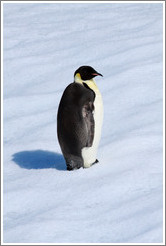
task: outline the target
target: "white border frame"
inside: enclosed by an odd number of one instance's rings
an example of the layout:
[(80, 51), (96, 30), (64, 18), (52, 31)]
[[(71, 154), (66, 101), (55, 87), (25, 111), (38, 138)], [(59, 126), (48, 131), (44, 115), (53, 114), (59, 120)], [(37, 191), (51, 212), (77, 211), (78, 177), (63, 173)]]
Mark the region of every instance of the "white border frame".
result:
[[(1, 1), (1, 83), (1, 136), (1, 199), (1, 245), (165, 245), (165, 161), (165, 108), (165, 1), (111, 1), (100, 1), (102, 0), (94, 1), (46, 1), (42, 0), (44, 1)], [(5, 4), (6, 3), (11, 3), (9, 4), (18, 3), (47, 3), (45, 4), (52, 3), (96, 3), (100, 4), (105, 3), (158, 3), (156, 4), (162, 3), (163, 5), (163, 242), (161, 243), (3, 243), (3, 4)]]

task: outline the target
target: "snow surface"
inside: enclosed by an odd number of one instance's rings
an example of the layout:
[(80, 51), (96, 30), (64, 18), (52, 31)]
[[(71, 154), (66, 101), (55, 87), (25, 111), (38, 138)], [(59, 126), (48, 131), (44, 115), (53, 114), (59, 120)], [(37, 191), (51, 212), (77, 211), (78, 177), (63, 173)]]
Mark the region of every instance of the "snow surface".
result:
[[(162, 185), (163, 181), (162, 148), (162, 86), (162, 3), (4, 3), (4, 148), (4, 243), (162, 243), (163, 215)], [(103, 78), (95, 78), (103, 96), (104, 106), (104, 122), (98, 155), (99, 163), (88, 169), (81, 169), (71, 172), (67, 171), (57, 139), (56, 126), (56, 118), (59, 101), (66, 86), (73, 81), (74, 72), (80, 65), (90, 65), (103, 74)]]

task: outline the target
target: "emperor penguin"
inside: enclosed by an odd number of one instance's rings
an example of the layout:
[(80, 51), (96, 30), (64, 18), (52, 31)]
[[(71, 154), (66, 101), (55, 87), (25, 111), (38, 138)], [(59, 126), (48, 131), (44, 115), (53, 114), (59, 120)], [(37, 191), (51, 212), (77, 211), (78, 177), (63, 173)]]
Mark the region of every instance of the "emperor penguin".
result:
[(74, 76), (74, 82), (68, 85), (64, 91), (61, 99), (59, 105), (57, 117), (57, 133), (60, 146), (67, 165), (67, 170), (79, 169), (80, 167), (87, 168), (98, 162), (96, 158), (97, 154), (97, 150), (99, 143), (101, 135), (101, 131), (103, 118), (103, 106), (102, 97), (100, 92), (95, 82), (94, 77), (99, 76), (103, 76), (90, 66), (81, 66), (75, 71)]

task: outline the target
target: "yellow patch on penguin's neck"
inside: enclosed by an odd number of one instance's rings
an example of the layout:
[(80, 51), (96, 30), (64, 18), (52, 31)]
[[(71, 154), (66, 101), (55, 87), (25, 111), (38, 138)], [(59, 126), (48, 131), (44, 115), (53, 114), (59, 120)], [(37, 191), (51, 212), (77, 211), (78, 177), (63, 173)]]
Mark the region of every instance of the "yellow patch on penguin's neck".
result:
[(83, 85), (83, 83), (86, 83), (90, 89), (92, 89), (94, 92), (99, 91), (99, 90), (93, 78), (89, 80), (83, 80), (81, 79), (81, 75), (78, 73), (77, 73), (74, 78), (74, 81), (77, 83), (79, 83)]
[(74, 81), (77, 83), (83, 84), (83, 79), (82, 81), (80, 73), (77, 73), (74, 78)]

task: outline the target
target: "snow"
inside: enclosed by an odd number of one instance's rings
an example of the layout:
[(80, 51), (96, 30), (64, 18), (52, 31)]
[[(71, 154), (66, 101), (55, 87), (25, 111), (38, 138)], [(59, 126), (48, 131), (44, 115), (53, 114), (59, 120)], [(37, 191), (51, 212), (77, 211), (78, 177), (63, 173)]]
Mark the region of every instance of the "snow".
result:
[[(163, 3), (29, 3), (5, 3), (3, 5), (4, 17), (4, 52), (3, 111), (4, 115), (3, 124), (4, 141), (3, 146), (3, 187), (4, 191), (3, 200), (3, 212), (4, 216), (3, 227), (3, 239), (5, 243), (163, 243), (163, 136), (162, 130), (163, 110), (162, 106), (163, 92), (162, 34), (163, 30), (162, 13)], [(101, 139), (98, 154), (99, 163), (88, 169), (82, 169), (68, 172), (57, 139), (56, 126), (57, 108), (64, 89), (73, 79), (74, 72), (80, 65), (90, 65), (103, 74), (103, 78), (96, 78), (96, 82), (103, 96), (104, 108), (104, 119)]]

